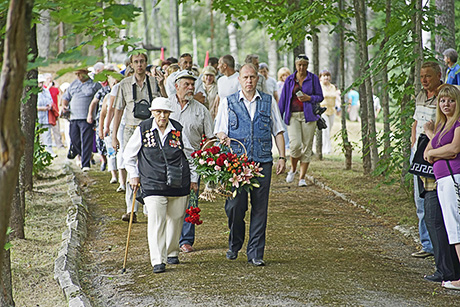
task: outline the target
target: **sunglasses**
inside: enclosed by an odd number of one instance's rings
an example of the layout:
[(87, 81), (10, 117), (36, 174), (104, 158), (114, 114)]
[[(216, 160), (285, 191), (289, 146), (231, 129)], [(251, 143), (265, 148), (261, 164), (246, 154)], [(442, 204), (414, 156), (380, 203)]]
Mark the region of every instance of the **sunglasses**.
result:
[(309, 61), (309, 58), (304, 54), (299, 54), (296, 59), (299, 60), (304, 60)]

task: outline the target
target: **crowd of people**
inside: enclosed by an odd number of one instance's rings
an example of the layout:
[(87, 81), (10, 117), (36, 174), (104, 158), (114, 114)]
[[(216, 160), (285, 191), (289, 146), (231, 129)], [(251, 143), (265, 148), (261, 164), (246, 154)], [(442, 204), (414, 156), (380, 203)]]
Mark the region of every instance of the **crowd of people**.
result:
[[(137, 222), (137, 213), (141, 206), (148, 220), (148, 240), (151, 264), (155, 273), (165, 272), (166, 265), (179, 264), (179, 252), (194, 252), (195, 232), (194, 225), (185, 221), (187, 208), (193, 205), (190, 195), (199, 191), (200, 179), (188, 158), (192, 152), (200, 149), (202, 138), (215, 137), (237, 154), (247, 153), (249, 160), (259, 163), (264, 176), (257, 178), (260, 187), (247, 192), (243, 190), (225, 201), (225, 209), (228, 219), (229, 241), (226, 259), (233, 260), (237, 258), (245, 239), (245, 215), (248, 208), (248, 193), (251, 201), (251, 216), (246, 254), (248, 262), (255, 266), (263, 266), (269, 190), (274, 162), (272, 148), (276, 145), (279, 155), (275, 165), (275, 174), (282, 174), (286, 167), (286, 149), (289, 148), (290, 167), (286, 177), (287, 184), (293, 182), (298, 172), (298, 187), (306, 186), (305, 176), (313, 154), (312, 145), (316, 129), (323, 123), (323, 154), (332, 152), (331, 131), (335, 116), (341, 112), (341, 93), (331, 82), (331, 73), (325, 69), (317, 76), (308, 70), (309, 58), (303, 54), (296, 56), (294, 73), (284, 66), (278, 72), (278, 82), (269, 76), (269, 67), (254, 54), (247, 55), (244, 65), (238, 66), (231, 54), (209, 59), (209, 64), (201, 72), (194, 66), (192, 56), (188, 53), (150, 65), (147, 54), (140, 52), (131, 55), (119, 75), (116, 66), (99, 63), (92, 68), (75, 70), (76, 80), (59, 88), (53, 86), (51, 75), (39, 75), (38, 82), (43, 89), (39, 94), (37, 107), (39, 124), (46, 130), (40, 137), (47, 150), (53, 155), (52, 132), (57, 146), (64, 147), (56, 118), (67, 117), (69, 129), (67, 143), (69, 159), (76, 159), (83, 172), (91, 168), (94, 151), (101, 155), (101, 171), (111, 171), (110, 183), (120, 183), (116, 191), (125, 193), (126, 211), (121, 220)], [(460, 197), (456, 189), (460, 184), (459, 140), (460, 92), (455, 86), (441, 84), (441, 67), (432, 61), (422, 65), (421, 74), (422, 91), (417, 95), (412, 133), (413, 157), (417, 148), (416, 141), (423, 132), (432, 140), (424, 152), (425, 160), (433, 164), (434, 178), (414, 176), (416, 202), (422, 248), (412, 256), (423, 258), (434, 254), (436, 266), (435, 274), (424, 276), (428, 281), (443, 282), (443, 287), (460, 290), (460, 217), (458, 204)], [(443, 55), (448, 68), (445, 84), (456, 84), (460, 67), (456, 64), (457, 53), (449, 48)], [(350, 120), (358, 120), (359, 94), (353, 90), (347, 93)], [(92, 76), (101, 73), (107, 76), (104, 82), (93, 81)], [(379, 98), (373, 97), (377, 115), (380, 108)], [(61, 111), (57, 104), (61, 93)]]

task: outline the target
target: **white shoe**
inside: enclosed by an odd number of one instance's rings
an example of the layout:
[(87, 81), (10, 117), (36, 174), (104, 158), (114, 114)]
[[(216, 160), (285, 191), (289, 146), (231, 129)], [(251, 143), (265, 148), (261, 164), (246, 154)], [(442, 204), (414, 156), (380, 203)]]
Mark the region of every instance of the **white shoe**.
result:
[(286, 178), (286, 182), (289, 183), (293, 182), (295, 174), (295, 172), (293, 172), (289, 171)]
[(307, 184), (305, 180), (306, 179), (300, 179), (298, 185), (299, 187), (303, 187), (308, 185)]
[(117, 178), (111, 178), (110, 183), (110, 184), (114, 184), (117, 183)]
[(88, 172), (90, 169), (90, 167), (83, 167), (82, 170), (84, 172)]
[(126, 187), (124, 185), (120, 185), (117, 189), (116, 192), (125, 192), (126, 191)]

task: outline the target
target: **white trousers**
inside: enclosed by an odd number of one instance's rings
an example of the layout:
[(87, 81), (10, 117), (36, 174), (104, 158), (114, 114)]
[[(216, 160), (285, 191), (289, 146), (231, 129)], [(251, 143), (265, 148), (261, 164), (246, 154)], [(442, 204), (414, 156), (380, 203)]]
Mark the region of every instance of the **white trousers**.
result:
[(143, 199), (148, 211), (148, 239), (150, 254), (150, 258), (152, 266), (163, 263), (166, 265), (167, 257), (177, 257), (179, 254), (179, 243), (182, 227), (184, 220), (186, 207), (188, 203), (188, 196), (175, 197), (155, 196), (149, 196)]
[[(437, 192), (447, 233), (449, 242), (449, 244), (456, 244), (460, 243), (460, 214), (457, 203), (457, 198), (453, 181), (450, 175), (437, 180)], [(455, 181), (460, 183), (460, 174), (454, 175)]]
[(331, 135), (330, 135), (332, 127), (334, 123), (335, 116), (334, 112), (332, 115), (325, 115), (323, 112), (322, 117), (326, 122), (327, 126), (327, 128), (322, 130), (322, 153), (325, 154), (330, 154), (332, 151)]
[(300, 159), (301, 163), (308, 163), (311, 161), (313, 140), (314, 138), (316, 127), (316, 122), (306, 122), (305, 117), (303, 112), (295, 112), (291, 114), (290, 123), (287, 127), (289, 136), (289, 140), (290, 152), (291, 157)]

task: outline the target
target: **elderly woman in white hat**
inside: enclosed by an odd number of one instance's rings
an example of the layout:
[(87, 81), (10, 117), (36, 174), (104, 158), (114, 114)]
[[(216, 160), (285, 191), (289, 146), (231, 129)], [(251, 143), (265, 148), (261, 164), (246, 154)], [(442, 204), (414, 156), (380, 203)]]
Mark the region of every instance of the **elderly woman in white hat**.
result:
[(190, 156), (192, 149), (188, 140), (182, 132), (182, 124), (168, 117), (173, 110), (167, 98), (159, 97), (153, 100), (150, 108), (153, 117), (141, 122), (134, 132), (128, 143), (124, 152), (125, 166), (128, 173), (131, 177), (129, 181), (133, 189), (137, 191), (139, 183), (142, 188), (142, 194), (148, 213), (148, 239), (151, 262), (154, 273), (164, 272), (166, 264), (179, 264), (179, 241), (190, 189), (191, 176), (196, 177), (196, 173), (192, 170), (186, 157)]

